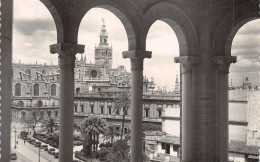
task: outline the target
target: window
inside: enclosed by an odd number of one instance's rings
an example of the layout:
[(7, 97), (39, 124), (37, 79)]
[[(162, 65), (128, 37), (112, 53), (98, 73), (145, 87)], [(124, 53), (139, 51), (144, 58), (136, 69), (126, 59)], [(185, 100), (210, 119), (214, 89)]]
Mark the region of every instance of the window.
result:
[(103, 109), (105, 108), (101, 107), (101, 114), (105, 113), (104, 112)]
[(178, 147), (177, 146), (173, 146), (173, 151), (178, 152)]
[(158, 110), (158, 117), (161, 117), (161, 110)]
[(119, 126), (114, 127), (116, 128), (116, 132), (119, 132), (120, 129)]
[(111, 114), (111, 108), (108, 108), (108, 113)]
[(76, 93), (80, 93), (80, 88), (76, 88)]
[(21, 96), (21, 86), (18, 82), (15, 86), (15, 96)]
[(44, 115), (44, 111), (40, 111), (40, 116), (43, 117)]
[(37, 107), (42, 107), (43, 105), (42, 101), (38, 101), (37, 103)]
[(165, 144), (165, 143), (161, 143), (161, 146), (164, 151), (166, 147)]
[(149, 110), (147, 108), (145, 111), (145, 117), (149, 117)]
[(94, 113), (94, 109), (92, 105), (91, 108), (91, 113)]
[(39, 96), (39, 84), (35, 84), (34, 87), (34, 96)]
[(101, 91), (101, 88), (98, 88), (98, 91)]
[(81, 112), (84, 112), (84, 105), (81, 105)]
[(58, 111), (55, 111), (55, 116), (58, 117)]
[(51, 111), (48, 111), (47, 113), (49, 118), (51, 115)]
[(128, 111), (125, 111), (125, 115), (128, 115)]
[(56, 86), (57, 85), (53, 84), (51, 86), (51, 96), (56, 96)]
[(24, 111), (22, 111), (22, 117), (25, 118), (26, 116), (26, 112)]
[(74, 112), (77, 112), (77, 105), (74, 105)]
[(128, 130), (128, 128), (124, 128), (124, 134), (127, 134)]
[(24, 107), (24, 105), (23, 101), (19, 101), (18, 104), (19, 107)]

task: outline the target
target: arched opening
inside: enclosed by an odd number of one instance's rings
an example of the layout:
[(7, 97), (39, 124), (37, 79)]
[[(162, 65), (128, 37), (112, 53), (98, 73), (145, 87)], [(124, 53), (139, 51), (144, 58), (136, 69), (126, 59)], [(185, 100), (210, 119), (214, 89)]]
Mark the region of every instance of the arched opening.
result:
[(24, 102), (23, 101), (19, 101), (18, 104), (19, 107), (24, 107)]
[(90, 73), (90, 77), (93, 79), (96, 79), (97, 77), (97, 71), (96, 70), (92, 70)]
[[(119, 71), (119, 66), (124, 65), (130, 71), (130, 63), (128, 59), (122, 59), (122, 51), (127, 51), (131, 46), (131, 48), (135, 46), (135, 43), (133, 29), (129, 29), (127, 28), (132, 28), (130, 24), (126, 27), (129, 33), (126, 33), (126, 30), (124, 24), (129, 23), (129, 22), (122, 12), (115, 8), (110, 6), (97, 6), (101, 8), (93, 8), (89, 10), (83, 18), (80, 25), (78, 37), (79, 44), (85, 44), (85, 50), (90, 51), (86, 56), (87, 63), (91, 63), (100, 67), (98, 69), (94, 67), (84, 71), (89, 77), (94, 78), (101, 78), (106, 74), (110, 76), (113, 71)], [(129, 43), (128, 39), (131, 39), (131, 42)]]
[[(260, 128), (258, 122), (259, 121), (255, 118), (260, 116), (259, 110), (260, 100), (259, 102), (260, 92), (260, 54), (259, 50), (260, 46), (260, 31), (259, 33), (260, 20), (258, 19), (254, 20), (250, 19), (246, 19), (235, 26), (231, 32), (227, 40), (226, 45), (226, 52), (231, 49), (231, 55), (237, 57), (237, 61), (235, 64), (231, 64), (229, 71), (229, 104), (229, 142), (232, 143), (239, 141), (243, 143), (248, 147), (254, 147), (258, 146), (260, 134)], [(232, 158), (231, 152), (229, 156), (231, 160)], [(247, 122), (246, 126), (243, 122)]]
[[(143, 112), (143, 118), (147, 119), (154, 118), (162, 120), (161, 126), (156, 123), (150, 123), (155, 125), (161, 127), (162, 131), (170, 135), (175, 136), (171, 138), (180, 138), (180, 107), (175, 107), (176, 104), (180, 104), (180, 100), (174, 100), (175, 96), (176, 97), (180, 98), (180, 65), (175, 63), (174, 62), (174, 57), (179, 57), (180, 53), (179, 42), (174, 30), (177, 26), (172, 27), (173, 21), (166, 19), (162, 19), (154, 22), (151, 26), (147, 35), (146, 42), (146, 51), (152, 51), (152, 58), (145, 60), (144, 70), (144, 74), (145, 78), (144, 87), (148, 86), (148, 89), (144, 88), (144, 98), (147, 97), (157, 98), (156, 106), (151, 106), (151, 103), (144, 101)], [(155, 150), (162, 150), (165, 154), (165, 152), (172, 156), (175, 155), (179, 156), (179, 151), (180, 145), (176, 145), (177, 150), (170, 149), (170, 144), (166, 143), (159, 142), (153, 146)]]
[(39, 96), (39, 90), (40, 92), (39, 84), (35, 84), (34, 87), (34, 96)]
[(56, 96), (56, 84), (52, 84), (51, 87), (51, 96)]
[(17, 83), (15, 86), (15, 96), (21, 96), (21, 84)]
[(76, 88), (76, 92), (77, 94), (80, 93), (80, 88)]
[(42, 101), (38, 101), (36, 105), (38, 107), (42, 107), (43, 105)]

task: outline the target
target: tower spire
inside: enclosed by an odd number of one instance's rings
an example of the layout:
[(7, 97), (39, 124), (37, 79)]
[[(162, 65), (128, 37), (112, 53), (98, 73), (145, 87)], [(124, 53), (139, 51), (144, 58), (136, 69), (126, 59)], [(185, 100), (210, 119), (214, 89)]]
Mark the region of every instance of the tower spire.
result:
[(103, 45), (107, 46), (108, 44), (108, 40), (107, 42), (108, 36), (106, 29), (105, 22), (105, 21), (102, 17), (102, 27), (100, 35), (100, 41), (99, 45), (102, 46)]

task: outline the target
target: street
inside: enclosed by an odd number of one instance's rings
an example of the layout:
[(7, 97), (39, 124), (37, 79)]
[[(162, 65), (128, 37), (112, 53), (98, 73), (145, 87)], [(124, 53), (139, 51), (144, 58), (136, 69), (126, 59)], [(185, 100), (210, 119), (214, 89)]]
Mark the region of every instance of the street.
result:
[[(14, 128), (12, 125), (11, 134), (11, 152), (15, 152), (17, 155), (18, 160), (13, 160), (11, 161), (22, 162), (34, 162), (39, 161), (39, 147), (35, 147), (35, 146), (27, 142), (24, 143), (24, 142), (25, 141), (20, 138), (18, 140), (18, 133), (19, 135), (22, 130), (28, 131), (28, 128), (20, 127), (16, 127), (16, 132), (17, 130), (16, 137), (16, 141), (18, 141), (18, 144), (16, 144), (16, 149), (14, 149), (15, 145), (15, 135)], [(48, 152), (43, 150), (44, 149), (40, 149), (40, 162), (58, 162), (58, 158), (54, 158), (54, 156), (49, 154)], [(79, 150), (83, 147), (81, 146), (75, 146), (74, 148), (74, 152), (77, 150)], [(45, 145), (48, 145), (48, 148), (53, 148), (53, 147), (47, 144)], [(55, 152), (58, 152), (59, 150), (55, 148)], [(32, 135), (30, 135), (28, 136), (32, 138)], [(44, 144), (46, 143), (41, 143)]]

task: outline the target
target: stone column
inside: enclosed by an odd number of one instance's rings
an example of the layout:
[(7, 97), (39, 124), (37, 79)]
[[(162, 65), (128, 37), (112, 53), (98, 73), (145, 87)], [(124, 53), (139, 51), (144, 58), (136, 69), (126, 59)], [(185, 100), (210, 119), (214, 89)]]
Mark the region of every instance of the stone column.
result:
[(197, 58), (193, 56), (183, 56), (179, 57), (175, 57), (175, 63), (181, 63), (182, 85), (182, 131), (181, 129), (182, 135), (181, 147), (182, 151), (182, 161), (185, 162), (192, 162), (192, 160), (197, 158), (193, 157), (194, 153), (192, 152), (199, 150), (194, 150), (193, 143), (194, 140), (198, 140), (194, 138), (196, 138), (196, 131), (194, 131), (194, 123), (196, 123), (196, 112), (195, 114), (194, 109), (192, 106), (192, 66), (196, 63), (198, 62)]
[(230, 64), (236, 62), (236, 57), (232, 56), (226, 57), (228, 56), (217, 56), (215, 57), (214, 58), (214, 63), (216, 64), (218, 73), (217, 88), (218, 89), (217, 100), (218, 105), (217, 108), (217, 113), (218, 119), (217, 117), (218, 125), (218, 131), (217, 129), (218, 135), (217, 134), (218, 139), (218, 161), (228, 161), (228, 157), (229, 135), (229, 118), (228, 113), (229, 115), (228, 106), (228, 88), (229, 90), (228, 83), (228, 76)]
[(151, 58), (151, 52), (147, 51), (139, 50), (135, 50), (131, 51), (127, 51), (123, 52), (123, 58), (130, 58), (131, 64), (131, 117), (132, 115), (131, 124), (131, 152), (130, 161), (133, 162), (143, 162), (142, 155), (143, 140), (142, 139), (142, 114), (143, 86), (143, 62), (144, 58)]
[(60, 121), (59, 125), (60, 129), (59, 136), (59, 154), (60, 152), (59, 161), (62, 162), (71, 162), (73, 159), (73, 136), (74, 114), (74, 73), (75, 59), (75, 55), (78, 53), (83, 53), (84, 51), (84, 45), (73, 44), (69, 43), (59, 43), (50, 46), (50, 51), (52, 54), (57, 53), (59, 54), (60, 78)]
[(12, 85), (12, 74), (13, 76), (12, 67), (12, 28), (13, 6), (13, 1), (3, 0), (2, 0), (0, 8), (1, 12), (0, 19), (1, 24), (0, 29), (1, 40), (0, 41), (0, 161), (2, 162), (6, 162), (10, 161), (10, 147), (14, 147), (10, 145), (11, 133), (11, 129), (10, 125), (11, 121), (11, 107)]

